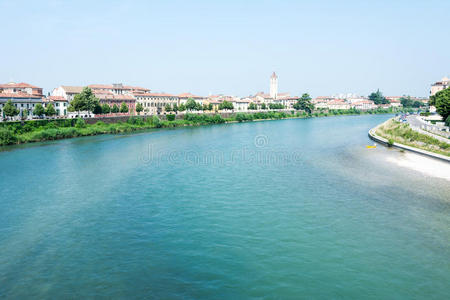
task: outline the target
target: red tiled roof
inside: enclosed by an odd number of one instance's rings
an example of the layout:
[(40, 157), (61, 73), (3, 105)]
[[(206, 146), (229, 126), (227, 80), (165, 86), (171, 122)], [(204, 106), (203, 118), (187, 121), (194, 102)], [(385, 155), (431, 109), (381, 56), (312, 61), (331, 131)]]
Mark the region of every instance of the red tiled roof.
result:
[(190, 93), (181, 93), (183, 94), (179, 94), (178, 97), (181, 98), (202, 98), (201, 96), (197, 96)]
[(67, 101), (64, 97), (60, 96), (50, 96), (46, 98), (48, 99), (46, 100), (53, 101)]
[(0, 83), (0, 88), (29, 88), (40, 89), (39, 87), (31, 85), (27, 83), (19, 83), (9, 82), (11, 83), (1, 84)]
[(29, 98), (38, 99), (43, 97), (39, 95), (35, 95), (24, 93), (18, 92), (20, 93), (0, 93), (0, 98)]
[(150, 89), (140, 87), (132, 86), (128, 86), (124, 85), (120, 86), (109, 85), (99, 84), (92, 84), (87, 86), (93, 89), (114, 89), (133, 90), (141, 90), (150, 91)]
[(134, 93), (135, 96), (150, 97), (177, 97), (176, 95), (163, 93)]

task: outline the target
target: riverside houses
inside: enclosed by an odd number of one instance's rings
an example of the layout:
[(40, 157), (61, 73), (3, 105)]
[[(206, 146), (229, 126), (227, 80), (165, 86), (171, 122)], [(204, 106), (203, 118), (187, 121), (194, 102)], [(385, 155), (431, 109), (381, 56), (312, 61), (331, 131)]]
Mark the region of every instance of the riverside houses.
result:
[(49, 103), (53, 104), (54, 107), (56, 112), (56, 116), (60, 116), (61, 117), (66, 116), (68, 112), (67, 111), (69, 101), (63, 97), (61, 96), (50, 96), (45, 99), (44, 98), (45, 106), (48, 102)]
[(26, 83), (12, 83), (0, 84), (0, 104), (1, 116), (5, 117), (3, 110), (3, 108), (7, 101), (11, 100), (12, 104), (19, 110), (19, 117), (27, 114), (29, 118), (33, 116), (33, 110), (36, 104), (43, 102), (42, 88), (37, 87)]
[(61, 86), (54, 89), (53, 90), (51, 94), (52, 94), (52, 96), (62, 97), (70, 102), (72, 101), (75, 95), (81, 93), (83, 87), (79, 86)]
[(202, 105), (203, 105), (204, 97), (191, 94), (192, 93), (183, 93), (178, 95), (179, 100), (179, 104), (186, 104), (188, 99), (191, 98), (196, 102), (201, 104)]
[(178, 104), (179, 99), (176, 95), (161, 93), (134, 93), (134, 97), (135, 97), (137, 102), (142, 104), (144, 111), (144, 115), (151, 114), (149, 115), (165, 112), (165, 106), (170, 105), (173, 107), (174, 104)]

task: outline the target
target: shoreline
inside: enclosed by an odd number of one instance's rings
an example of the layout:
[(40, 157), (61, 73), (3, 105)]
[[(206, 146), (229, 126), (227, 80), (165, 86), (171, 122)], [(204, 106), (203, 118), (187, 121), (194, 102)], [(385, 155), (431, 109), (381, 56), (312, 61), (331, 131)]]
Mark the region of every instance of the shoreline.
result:
[[(23, 123), (15, 122), (11, 122), (0, 124), (0, 142), (0, 151), (5, 150), (10, 146), (49, 141), (59, 140), (87, 136), (91, 136), (107, 134), (113, 134), (141, 132), (153, 129), (166, 128), (173, 128), (222, 124), (228, 124), (250, 122), (257, 122), (290, 119), (304, 119), (324, 117), (343, 116), (354, 116), (384, 114), (392, 114), (396, 112), (372, 112), (332, 114), (328, 113), (319, 113), (304, 115), (297, 112), (296, 114), (270, 111), (271, 112), (251, 113), (236, 113), (230, 118), (223, 118), (220, 114), (208, 115), (192, 115), (188, 114), (184, 115), (184, 119), (178, 119), (170, 121), (160, 119), (156, 116), (149, 117), (141, 116), (129, 116), (126, 122), (120, 121), (106, 124), (99, 119), (96, 123), (90, 124), (86, 124), (86, 120), (83, 120), (83, 127), (79, 127), (75, 124), (78, 119), (65, 119), (39, 120), (27, 121)], [(21, 129), (29, 122), (42, 123), (47, 125), (43, 125), (34, 128), (30, 131), (21, 133), (11, 132), (11, 136), (5, 137), (5, 130), (8, 130), (8, 125), (15, 126)], [(70, 123), (70, 126), (56, 126), (63, 123)], [(261, 116), (266, 116), (266, 118), (253, 118)]]
[(450, 163), (450, 157), (440, 154), (425, 150), (411, 146), (406, 145), (396, 142), (390, 143), (387, 139), (376, 134), (377, 129), (383, 125), (390, 120), (392, 120), (392, 118), (387, 121), (384, 122), (369, 130), (368, 133), (369, 138), (376, 142), (377, 142), (387, 147), (394, 147), (402, 150), (406, 150), (414, 153), (433, 158), (442, 161), (449, 163)]

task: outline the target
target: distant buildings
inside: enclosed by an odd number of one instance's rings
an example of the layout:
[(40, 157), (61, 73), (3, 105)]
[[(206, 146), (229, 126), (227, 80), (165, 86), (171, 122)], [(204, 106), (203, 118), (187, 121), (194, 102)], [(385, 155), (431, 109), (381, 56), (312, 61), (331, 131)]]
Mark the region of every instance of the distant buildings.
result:
[(270, 97), (273, 99), (277, 99), (278, 93), (278, 78), (275, 72), (274, 71), (270, 78)]
[(12, 104), (19, 110), (19, 116), (33, 116), (33, 111), (37, 103), (42, 103), (44, 97), (42, 93), (42, 88), (31, 85), (27, 83), (17, 83), (11, 82), (4, 84), (0, 84), (0, 108), (1, 116), (5, 117), (3, 110), (3, 108), (7, 101), (11, 100)]
[(435, 83), (431, 85), (430, 95), (432, 96), (436, 94), (436, 93), (449, 87), (450, 87), (450, 79), (446, 77), (444, 77), (440, 80), (442, 81), (435, 82)]

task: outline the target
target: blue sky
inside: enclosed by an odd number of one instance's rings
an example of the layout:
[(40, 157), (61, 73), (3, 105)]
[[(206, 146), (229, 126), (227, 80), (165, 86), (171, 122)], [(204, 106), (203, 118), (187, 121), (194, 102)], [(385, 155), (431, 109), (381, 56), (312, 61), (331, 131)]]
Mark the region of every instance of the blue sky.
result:
[(307, 92), (314, 96), (352, 92), (366, 95), (378, 88), (386, 95), (401, 95), (428, 96), (430, 83), (450, 74), (450, 41), (448, 37), (450, 1), (233, 1), (18, 1), (0, 0), (0, 22), (3, 44), (1, 48), (0, 82), (23, 81), (43, 87), (46, 92), (59, 85), (84, 85), (92, 83), (122, 83), (147, 87), (153, 90), (172, 93), (189, 92), (198, 94), (221, 93), (244, 96), (269, 89), (269, 76), (273, 70), (279, 75), (279, 89), (295, 95)]

